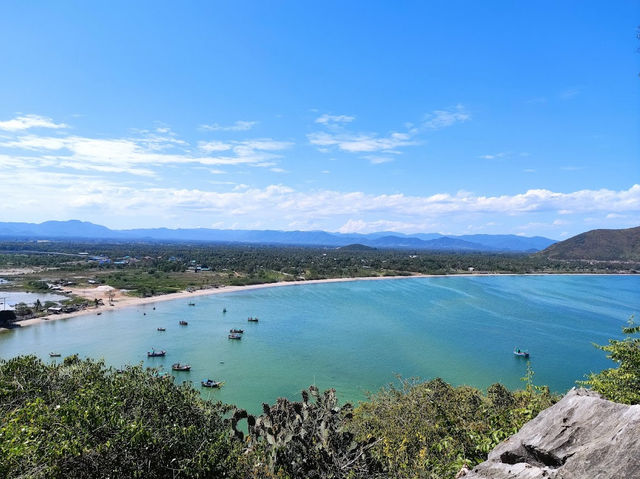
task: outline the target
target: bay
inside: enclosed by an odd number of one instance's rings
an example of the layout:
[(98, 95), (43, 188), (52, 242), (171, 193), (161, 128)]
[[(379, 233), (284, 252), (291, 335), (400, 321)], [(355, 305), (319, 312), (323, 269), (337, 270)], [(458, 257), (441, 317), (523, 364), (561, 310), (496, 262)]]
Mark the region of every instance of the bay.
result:
[[(315, 383), (320, 389), (334, 387), (342, 401), (357, 401), (396, 379), (396, 375), (426, 379), (440, 377), (453, 384), (469, 384), (483, 389), (498, 381), (513, 389), (524, 386), (520, 379), (526, 372), (526, 361), (512, 354), (514, 346), (529, 351), (536, 384), (545, 384), (557, 392), (565, 392), (587, 373), (614, 366), (592, 343), (605, 344), (609, 338), (621, 338), (621, 329), (630, 316), (640, 311), (640, 277), (636, 276), (457, 276), (310, 284), (249, 290), (154, 303), (75, 318), (50, 321), (0, 334), (0, 357), (5, 359), (20, 354), (35, 354), (50, 362), (49, 351), (101, 358), (114, 367), (139, 363), (169, 371), (173, 362), (191, 363), (191, 372), (172, 372), (177, 382), (190, 381), (200, 390), (200, 380), (208, 378), (226, 381), (221, 390), (202, 389), (203, 396), (259, 412), (263, 402), (271, 403), (281, 396), (299, 400), (301, 390)], [(229, 340), (227, 336), (231, 328), (245, 329), (243, 340)], [(168, 351), (165, 358), (147, 358), (146, 354), (152, 347)], [(259, 316), (259, 323), (247, 322), (248, 316)], [(188, 326), (179, 326), (180, 319), (188, 321)]]

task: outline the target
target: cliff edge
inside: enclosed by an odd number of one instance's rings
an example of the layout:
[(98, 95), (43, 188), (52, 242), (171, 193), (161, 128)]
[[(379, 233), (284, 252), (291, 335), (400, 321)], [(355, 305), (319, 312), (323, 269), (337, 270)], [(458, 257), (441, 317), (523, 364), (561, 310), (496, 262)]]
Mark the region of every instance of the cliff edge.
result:
[(553, 406), (543, 411), (534, 419), (523, 426), (519, 432), (497, 446), (489, 455), (487, 460), (468, 472), (463, 471), (457, 476), (466, 479), (569, 479), (640, 478), (640, 405), (629, 406), (605, 400), (597, 393), (583, 389), (572, 389), (564, 398)]

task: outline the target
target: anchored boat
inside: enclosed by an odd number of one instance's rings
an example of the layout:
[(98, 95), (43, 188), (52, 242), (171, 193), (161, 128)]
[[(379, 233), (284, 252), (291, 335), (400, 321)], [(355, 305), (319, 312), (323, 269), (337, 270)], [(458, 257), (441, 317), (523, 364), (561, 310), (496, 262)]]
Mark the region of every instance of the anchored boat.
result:
[(150, 350), (152, 351), (147, 352), (147, 356), (150, 357), (162, 357), (166, 355), (166, 351), (164, 350), (157, 351), (154, 349)]
[(201, 381), (201, 385), (204, 387), (213, 388), (220, 388), (224, 383), (225, 382), (219, 381), (215, 381), (210, 379), (206, 379)]
[(177, 371), (190, 371), (191, 367), (191, 366), (187, 364), (175, 363), (172, 366), (172, 370)]

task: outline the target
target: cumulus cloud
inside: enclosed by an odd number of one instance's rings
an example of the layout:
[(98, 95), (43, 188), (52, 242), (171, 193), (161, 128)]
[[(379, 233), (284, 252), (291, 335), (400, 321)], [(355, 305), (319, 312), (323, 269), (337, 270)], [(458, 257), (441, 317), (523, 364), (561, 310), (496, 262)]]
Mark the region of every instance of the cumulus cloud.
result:
[(0, 130), (12, 132), (26, 130), (32, 128), (44, 128), (55, 129), (68, 128), (67, 124), (59, 123), (55, 123), (52, 119), (34, 114), (27, 115), (23, 115), (6, 121), (0, 121)]
[(178, 188), (133, 184), (107, 179), (95, 169), (85, 174), (52, 173), (38, 176), (36, 166), (16, 166), (0, 155), (0, 175), (5, 193), (0, 199), (0, 207), (5, 211), (20, 211), (22, 215), (50, 213), (49, 217), (84, 217), (95, 218), (103, 212), (122, 218), (135, 216), (135, 221), (157, 226), (157, 218), (170, 218), (204, 225), (212, 218), (241, 228), (259, 221), (271, 227), (281, 227), (298, 222), (312, 222), (320, 228), (347, 232), (385, 230), (412, 232), (432, 230), (433, 225), (440, 224), (448, 228), (456, 221), (460, 224), (481, 224), (499, 217), (505, 221), (509, 218), (521, 218), (520, 225), (538, 222), (542, 216), (550, 217), (546, 224), (557, 227), (577, 223), (568, 215), (559, 220), (557, 215), (588, 214), (612, 218), (625, 214), (634, 219), (640, 211), (640, 184), (620, 191), (606, 189), (559, 192), (543, 189), (532, 189), (519, 194), (486, 196), (464, 191), (452, 193), (446, 192), (427, 195), (371, 194), (360, 191), (342, 191), (323, 189), (304, 191), (280, 184), (258, 187), (247, 185), (219, 185), (215, 191), (191, 187)]

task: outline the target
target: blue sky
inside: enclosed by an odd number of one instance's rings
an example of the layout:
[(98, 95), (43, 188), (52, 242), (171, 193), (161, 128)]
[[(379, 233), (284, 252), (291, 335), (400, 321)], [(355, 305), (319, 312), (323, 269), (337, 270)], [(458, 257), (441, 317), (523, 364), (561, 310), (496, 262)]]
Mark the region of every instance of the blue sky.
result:
[(619, 228), (640, 225), (640, 56), (635, 32), (640, 21), (640, 4), (635, 1), (599, 2), (344, 1), (202, 2), (26, 2), (9, 0), (0, 5), (0, 178), (3, 184), (0, 221), (88, 220), (114, 228), (151, 227), (198, 227), (372, 232), (511, 233), (562, 238), (594, 228)]

